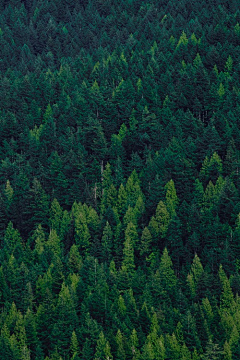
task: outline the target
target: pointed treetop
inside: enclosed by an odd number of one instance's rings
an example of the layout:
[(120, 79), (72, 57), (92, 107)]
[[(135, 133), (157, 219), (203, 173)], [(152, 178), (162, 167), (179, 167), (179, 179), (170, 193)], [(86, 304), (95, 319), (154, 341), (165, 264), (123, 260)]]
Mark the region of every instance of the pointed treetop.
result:
[(191, 42), (194, 44), (192, 45), (197, 45), (198, 41), (195, 34), (193, 32), (191, 36)]
[(70, 348), (73, 358), (76, 357), (79, 353), (80, 352), (79, 345), (76, 333), (75, 331), (72, 332), (71, 343)]
[(113, 358), (111, 354), (111, 351), (109, 343), (106, 339), (103, 332), (101, 331), (99, 338), (97, 342), (96, 352), (95, 353), (94, 360), (113, 360)]
[(166, 196), (166, 206), (171, 218), (173, 218), (176, 214), (176, 209), (179, 202), (176, 191), (174, 183), (175, 182), (171, 179), (165, 186)]
[(43, 123), (47, 123), (48, 120), (53, 116), (53, 112), (50, 104), (48, 104), (48, 105), (45, 112), (43, 116)]
[(5, 188), (5, 193), (8, 203), (9, 206), (12, 201), (13, 195), (14, 193), (13, 188), (12, 188), (9, 180), (7, 180)]
[(222, 98), (225, 94), (225, 89), (223, 84), (221, 83), (220, 82), (219, 88), (217, 92), (220, 98)]
[(199, 68), (202, 64), (202, 60), (199, 54), (198, 52), (194, 60), (193, 59), (193, 63), (194, 67)]
[(103, 180), (102, 184), (104, 189), (107, 188), (105, 189), (109, 188), (112, 183), (112, 173), (111, 166), (107, 161), (107, 163), (103, 172)]
[(191, 267), (191, 274), (193, 275), (195, 282), (198, 282), (201, 277), (204, 270), (203, 271), (203, 267), (199, 258), (197, 255), (198, 254), (195, 254)]
[(229, 55), (225, 65), (225, 68), (228, 73), (231, 73), (232, 72), (233, 64), (233, 60), (231, 56)]
[(170, 289), (175, 287), (177, 283), (177, 279), (173, 269), (173, 264), (171, 258), (168, 253), (167, 248), (165, 248), (161, 257), (159, 269), (159, 274), (161, 279), (163, 283), (167, 289)]
[(181, 45), (182, 45), (186, 46), (188, 43), (188, 39), (186, 33), (183, 31), (179, 39), (177, 46), (177, 48)]

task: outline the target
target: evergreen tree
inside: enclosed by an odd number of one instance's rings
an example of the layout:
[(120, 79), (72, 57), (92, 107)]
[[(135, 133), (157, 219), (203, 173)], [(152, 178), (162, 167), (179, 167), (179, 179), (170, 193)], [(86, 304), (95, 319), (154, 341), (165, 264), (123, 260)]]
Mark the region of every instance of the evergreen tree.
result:
[(71, 343), (71, 347), (72, 359), (77, 359), (78, 356), (80, 351), (79, 350), (79, 346), (77, 338), (75, 331), (72, 332)]
[(137, 241), (137, 234), (135, 226), (130, 222), (125, 232), (125, 239), (123, 251), (123, 260), (122, 265), (127, 272), (132, 273), (135, 267), (134, 254), (134, 248)]
[(121, 360), (119, 359), (125, 360), (126, 358), (126, 356), (124, 348), (123, 337), (120, 330), (118, 330), (116, 337), (117, 350), (116, 355), (116, 359)]
[(171, 180), (165, 185), (166, 195), (166, 206), (171, 218), (176, 215), (176, 209), (179, 202), (176, 192), (175, 186), (173, 180)]
[(112, 359), (112, 357), (109, 343), (105, 338), (103, 332), (101, 332), (98, 339), (97, 344), (96, 350), (94, 358), (95, 360), (99, 360)]

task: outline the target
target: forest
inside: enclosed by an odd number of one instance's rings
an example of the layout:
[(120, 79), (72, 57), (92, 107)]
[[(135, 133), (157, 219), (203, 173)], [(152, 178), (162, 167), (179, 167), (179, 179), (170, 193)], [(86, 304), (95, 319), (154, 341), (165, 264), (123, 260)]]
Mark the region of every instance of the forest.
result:
[(240, 360), (240, 197), (240, 9), (238, 0), (0, 0), (0, 338), (0, 360)]

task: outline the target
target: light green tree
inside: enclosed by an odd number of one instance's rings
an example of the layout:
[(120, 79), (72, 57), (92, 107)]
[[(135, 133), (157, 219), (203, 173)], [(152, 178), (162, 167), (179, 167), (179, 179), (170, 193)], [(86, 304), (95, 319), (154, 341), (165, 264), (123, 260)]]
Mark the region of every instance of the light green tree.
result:
[(155, 240), (155, 244), (157, 242), (159, 238), (165, 238), (167, 233), (168, 228), (170, 221), (170, 214), (166, 206), (162, 200), (158, 204), (155, 215), (151, 219), (148, 227), (154, 240)]
[(176, 191), (174, 182), (175, 181), (171, 180), (165, 185), (166, 197), (166, 206), (171, 218), (172, 218), (176, 215), (176, 211), (179, 201)]
[(144, 346), (143, 348), (142, 359), (149, 360), (154, 360), (155, 358), (155, 356), (153, 346), (151, 342), (149, 341), (147, 341)]
[(50, 233), (48, 239), (46, 243), (46, 249), (50, 250), (51, 251), (53, 255), (57, 256), (61, 256), (61, 243), (56, 231), (56, 230), (52, 229), (54, 230), (50, 230)]
[(105, 338), (105, 337), (102, 331), (99, 336), (99, 338), (97, 342), (96, 352), (95, 353), (94, 360), (113, 360), (113, 358), (111, 354), (111, 351), (109, 343)]
[(196, 295), (196, 294), (198, 283), (203, 273), (203, 267), (199, 258), (197, 255), (196, 253), (192, 263), (190, 272), (187, 277), (187, 282), (191, 292), (192, 297), (195, 297)]
[(175, 288), (177, 284), (177, 278), (174, 272), (173, 267), (172, 261), (170, 257), (166, 248), (165, 248), (161, 257), (159, 269), (159, 274), (161, 281), (162, 285), (163, 285), (165, 290), (172, 292)]
[(186, 33), (183, 31), (179, 39), (177, 46), (177, 49), (180, 45), (187, 46), (188, 42), (188, 39)]
[(124, 212), (125, 214), (127, 199), (127, 194), (123, 184), (121, 184), (118, 191), (117, 205), (116, 206), (119, 214), (122, 215)]
[(132, 358), (132, 360), (136, 360), (140, 359), (139, 342), (137, 334), (137, 331), (134, 329), (133, 328), (131, 335), (130, 334), (129, 347), (131, 352)]
[(74, 330), (72, 333), (70, 349), (72, 355), (72, 359), (75, 359), (77, 355), (78, 356), (80, 352), (79, 345), (76, 333)]
[(32, 238), (35, 243), (34, 252), (36, 254), (39, 256), (44, 252), (44, 250), (46, 243), (45, 234), (44, 232), (41, 224), (40, 223), (34, 231)]
[(205, 360), (219, 360), (223, 354), (223, 351), (222, 351), (217, 343), (212, 343), (214, 342), (210, 339), (207, 344), (205, 353), (203, 354), (202, 359)]
[(136, 171), (134, 170), (131, 174), (127, 181), (125, 189), (126, 190), (127, 198), (127, 206), (130, 206), (134, 208), (139, 197), (140, 195), (143, 199), (143, 194), (141, 189), (140, 182), (139, 178)]
[(108, 262), (109, 261), (112, 248), (113, 244), (112, 243), (113, 237), (113, 233), (110, 225), (108, 221), (107, 221), (105, 226), (103, 230), (102, 242), (103, 254), (103, 260)]
[(143, 255), (148, 256), (151, 250), (152, 236), (148, 228), (149, 227), (145, 227), (142, 233), (140, 247), (140, 255)]
[(225, 340), (224, 347), (224, 358), (222, 359), (227, 360), (232, 360), (232, 353), (231, 348), (228, 342), (226, 341)]
[(115, 359), (118, 360), (125, 360), (126, 358), (126, 356), (124, 348), (123, 336), (120, 330), (118, 330), (115, 338), (117, 346), (117, 350)]
[(130, 273), (135, 269), (134, 254), (134, 247), (138, 240), (138, 236), (135, 225), (134, 224), (130, 222), (127, 227), (126, 231), (125, 232), (125, 239), (123, 251), (123, 260), (122, 264), (126, 271)]
[(75, 220), (75, 238), (76, 244), (79, 248), (81, 254), (86, 254), (88, 251), (90, 244), (89, 242), (90, 238), (90, 234), (89, 229), (87, 224), (87, 220), (85, 212), (82, 210), (80, 210)]
[(16, 245), (20, 245), (22, 244), (22, 240), (20, 234), (18, 230), (14, 229), (12, 221), (11, 223), (10, 221), (5, 232), (4, 241), (4, 246), (6, 250), (7, 250), (9, 254), (12, 253)]
[(234, 298), (231, 286), (229, 280), (226, 275), (222, 267), (222, 265), (220, 265), (219, 272), (219, 277), (222, 284), (222, 291), (220, 301), (220, 307), (221, 311), (224, 311), (229, 310), (233, 307), (234, 303)]
[(61, 207), (59, 203), (56, 198), (52, 201), (52, 202), (50, 210), (50, 214), (49, 222), (50, 228), (55, 230), (59, 236), (60, 232), (61, 224), (62, 220), (63, 212)]
[(79, 252), (78, 248), (76, 244), (75, 245), (74, 243), (70, 249), (68, 258), (68, 262), (70, 269), (74, 272), (79, 272), (81, 269), (83, 265), (82, 263), (82, 259)]
[(7, 208), (9, 209), (10, 206), (12, 202), (13, 198), (14, 192), (9, 180), (7, 180), (4, 192), (5, 195), (7, 200)]

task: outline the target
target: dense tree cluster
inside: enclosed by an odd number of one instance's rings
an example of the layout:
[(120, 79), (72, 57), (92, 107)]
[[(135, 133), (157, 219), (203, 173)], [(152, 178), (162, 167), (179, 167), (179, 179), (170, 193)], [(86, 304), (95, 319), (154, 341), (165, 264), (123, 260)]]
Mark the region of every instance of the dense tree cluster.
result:
[(240, 353), (240, 186), (240, 13), (238, 1), (140, 0), (50, 0), (0, 0), (0, 261), (0, 352), (2, 360), (193, 360), (201, 359), (239, 360)]

